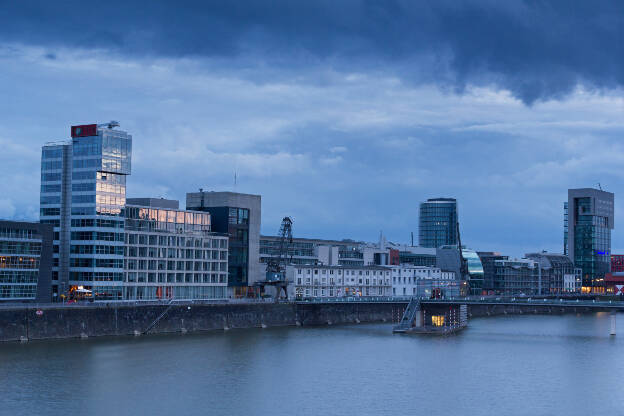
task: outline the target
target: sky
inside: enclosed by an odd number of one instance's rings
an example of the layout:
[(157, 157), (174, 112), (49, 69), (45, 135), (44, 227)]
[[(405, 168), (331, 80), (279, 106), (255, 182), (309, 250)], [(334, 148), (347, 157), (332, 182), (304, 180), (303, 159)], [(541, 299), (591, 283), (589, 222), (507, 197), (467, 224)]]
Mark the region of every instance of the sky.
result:
[(615, 193), (615, 229), (612, 235), (612, 252), (624, 252), (624, 204), (617, 203), (624, 190), (624, 3), (608, 1), (392, 1), (205, 1), (151, 2), (0, 1), (0, 218), (38, 220), (41, 146), (46, 142), (68, 139), (71, 125), (119, 121), (122, 129), (133, 134), (132, 173), (127, 182), (127, 197), (161, 197), (179, 199), (184, 207), (185, 193), (200, 189), (262, 194), (262, 233), (276, 234), (283, 216), (292, 216), (294, 237), (377, 241), (381, 231), (389, 241), (408, 243), (412, 231), (417, 243), (419, 202), (435, 197), (457, 197), (463, 244), (478, 250), (497, 251), (516, 257), (539, 250), (563, 251), (563, 204), (568, 188), (597, 187)]

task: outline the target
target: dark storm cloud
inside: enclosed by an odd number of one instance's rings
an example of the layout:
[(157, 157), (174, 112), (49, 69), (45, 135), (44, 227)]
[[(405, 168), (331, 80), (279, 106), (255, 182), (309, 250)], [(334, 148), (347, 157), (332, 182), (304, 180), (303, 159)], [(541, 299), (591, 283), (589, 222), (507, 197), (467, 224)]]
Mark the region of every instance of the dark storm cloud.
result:
[(325, 1), (299, 2), (284, 0), (269, 1), (221, 2), (191, 1), (166, 2), (150, 1), (109, 1), (88, 5), (83, 1), (50, 2), (52, 1), (5, 1), (0, 12), (0, 41), (39, 45), (52, 49), (56, 47), (98, 48), (135, 56), (175, 57), (242, 58), (250, 68), (266, 65), (284, 69), (317, 68), (323, 65), (345, 71), (381, 70), (413, 82), (432, 82), (459, 92), (468, 84), (491, 85), (509, 89), (526, 103), (564, 96), (580, 83), (589, 88), (613, 88), (624, 84), (624, 2), (603, 1), (577, 2), (571, 0), (510, 2), (492, 1)]

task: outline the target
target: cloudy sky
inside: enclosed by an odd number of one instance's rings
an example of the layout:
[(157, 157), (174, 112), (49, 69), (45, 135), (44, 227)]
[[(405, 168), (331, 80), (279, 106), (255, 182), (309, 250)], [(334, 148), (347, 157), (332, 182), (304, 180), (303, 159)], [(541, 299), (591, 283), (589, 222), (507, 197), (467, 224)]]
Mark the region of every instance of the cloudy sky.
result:
[(159, 2), (107, 1), (91, 7), (83, 1), (0, 1), (0, 170), (0, 217), (38, 220), (40, 146), (46, 142), (68, 138), (70, 125), (116, 120), (134, 136), (133, 172), (128, 181), (128, 196), (159, 196), (184, 200), (186, 192), (200, 188), (261, 194), (263, 199), (262, 233), (275, 234), (284, 215), (293, 216), (295, 236), (377, 240), (381, 229), (390, 241), (408, 242), (411, 231), (418, 233), (418, 203), (430, 197), (458, 197), (463, 240), (471, 247), (519, 256), (530, 250), (562, 251), (563, 204), (569, 187), (597, 187), (616, 193), (616, 228), (613, 234), (613, 252), (624, 252), (624, 204), (617, 203), (624, 190), (624, 2), (527, 1), (322, 1)]

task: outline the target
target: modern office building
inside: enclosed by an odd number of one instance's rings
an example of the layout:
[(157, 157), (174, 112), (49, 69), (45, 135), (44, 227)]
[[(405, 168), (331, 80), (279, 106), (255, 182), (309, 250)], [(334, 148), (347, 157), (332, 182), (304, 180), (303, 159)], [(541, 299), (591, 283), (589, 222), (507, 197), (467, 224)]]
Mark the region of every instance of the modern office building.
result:
[(483, 291), (488, 294), (495, 294), (495, 278), (496, 274), (495, 261), (498, 260), (506, 260), (510, 258), (497, 252), (477, 252), (483, 267), (484, 274), (483, 283)]
[(457, 212), (457, 201), (453, 198), (433, 198), (421, 203), (420, 206), (419, 229), (419, 246), (423, 247), (436, 248), (445, 245), (457, 245), (458, 241), (457, 230), (458, 213)]
[(42, 149), (41, 176), (40, 221), (54, 226), (54, 244), (52, 282), (53, 295), (58, 296), (67, 294), (80, 286), (87, 286), (106, 292), (108, 287), (119, 287), (123, 281), (124, 221), (124, 209), (126, 193), (126, 177), (131, 171), (132, 135), (117, 129), (119, 123), (111, 122), (103, 125), (91, 124), (71, 127), (71, 140), (45, 144)]
[(259, 247), (261, 219), (261, 196), (241, 193), (204, 191), (200, 188), (200, 192), (186, 193), (186, 209), (211, 213), (213, 231), (229, 235), (228, 272), (229, 270), (228, 284), (231, 289), (231, 295), (236, 297), (247, 296), (256, 291), (249, 291), (256, 281), (265, 280), (265, 270), (261, 267), (259, 259)]
[(287, 265), (286, 270), (286, 275), (289, 282), (289, 297), (300, 298), (323, 297), (344, 297), (389, 296), (391, 292), (391, 273), (389, 268), (378, 266), (332, 266), (310, 265)]
[(540, 269), (540, 273), (541, 291), (537, 294), (556, 294), (574, 292), (580, 291), (582, 282), (582, 272), (580, 268), (575, 268), (570, 258), (563, 254), (542, 251), (537, 253), (529, 253), (525, 254), (525, 258), (536, 261)]
[(462, 276), (461, 269), (461, 260), (457, 246), (449, 246), (440, 246), (436, 251), (437, 255), (437, 267), (445, 271), (451, 271), (455, 273), (456, 279), (461, 280), (465, 280), (469, 286), (469, 293), (475, 295), (479, 295), (483, 293), (484, 274), (484, 269), (478, 254), (474, 250), (463, 248), (462, 253), (463, 257), (466, 261), (467, 269), (467, 275)]
[(51, 302), (52, 254), (53, 229), (52, 225), (26, 222), (0, 221), (0, 302), (14, 302), (35, 301), (41, 303)]
[[(158, 300), (163, 299), (221, 299), (227, 297), (228, 235), (211, 232), (211, 223), (210, 212), (185, 211), (177, 209), (178, 201), (147, 198), (128, 199), (129, 204), (125, 208), (125, 222), (124, 273), (123, 286), (114, 289), (108, 286), (108, 293), (98, 293), (96, 299)], [(130, 205), (140, 203), (143, 205)]]
[(567, 241), (567, 254), (573, 262), (575, 266), (582, 269), (582, 289), (583, 293), (595, 292), (593, 286), (602, 287), (594, 284), (596, 280), (603, 279), (610, 269), (611, 249), (611, 231), (614, 227), (614, 194), (609, 192), (590, 188), (568, 189), (567, 216), (567, 232), (564, 236), (564, 241)]
[[(534, 295), (541, 294), (545, 291), (540, 292), (541, 277), (539, 266), (535, 261), (527, 259), (499, 259), (494, 261), (495, 274), (494, 278), (493, 293), (497, 295), (504, 295), (508, 296), (521, 295)], [(541, 286), (547, 286), (547, 282)]]

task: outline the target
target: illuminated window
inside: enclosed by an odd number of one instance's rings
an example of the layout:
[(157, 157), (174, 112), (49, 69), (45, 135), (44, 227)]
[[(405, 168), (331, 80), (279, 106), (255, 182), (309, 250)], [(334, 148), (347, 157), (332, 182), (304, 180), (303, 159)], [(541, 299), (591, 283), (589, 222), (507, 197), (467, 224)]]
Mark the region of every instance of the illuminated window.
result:
[(443, 326), (444, 324), (445, 316), (443, 315), (433, 315), (432, 317), (431, 315), (432, 325), (435, 326)]

